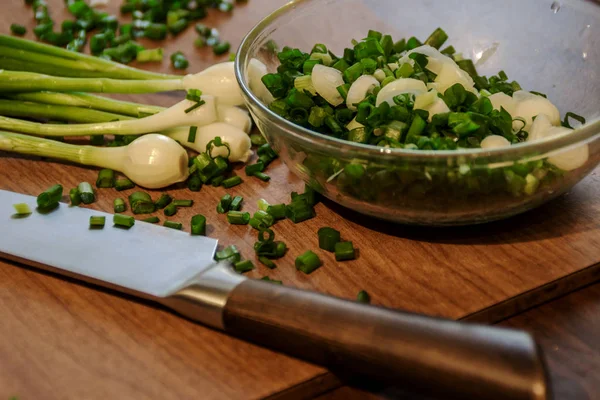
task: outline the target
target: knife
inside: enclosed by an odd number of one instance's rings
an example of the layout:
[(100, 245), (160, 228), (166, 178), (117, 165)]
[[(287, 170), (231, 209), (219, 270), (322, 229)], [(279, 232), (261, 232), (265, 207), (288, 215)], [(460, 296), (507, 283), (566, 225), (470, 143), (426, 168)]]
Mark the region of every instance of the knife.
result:
[(34, 212), (26, 217), (11, 216), (12, 204), (25, 203), (35, 209), (36, 197), (0, 190), (0, 257), (88, 282), (159, 303), (192, 320), (235, 336), (329, 368), (345, 376), (365, 376), (403, 390), (446, 399), (551, 399), (543, 355), (531, 336), (523, 331), (452, 321), (372, 306), (247, 278), (234, 272), (228, 264), (212, 261), (218, 241), (138, 221), (130, 230), (107, 226), (101, 230), (90, 230), (88, 222), (91, 215), (105, 215), (110, 222), (112, 214), (60, 204), (54, 211), (47, 213)]

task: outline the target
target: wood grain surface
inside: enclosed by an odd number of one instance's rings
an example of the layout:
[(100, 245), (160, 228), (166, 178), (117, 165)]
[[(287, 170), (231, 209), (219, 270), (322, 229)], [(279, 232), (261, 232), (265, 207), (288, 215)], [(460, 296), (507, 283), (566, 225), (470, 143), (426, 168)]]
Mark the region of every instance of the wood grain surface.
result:
[[(596, 172), (575, 187), (569, 194), (534, 211), (508, 220), (475, 227), (444, 229), (429, 229), (387, 224), (354, 213), (327, 201), (317, 206), (318, 218), (296, 225), (287, 220), (275, 225), (276, 239), (286, 241), (290, 250), (273, 272), (260, 265), (247, 275), (257, 278), (267, 275), (289, 285), (353, 299), (360, 289), (368, 290), (375, 304), (456, 319), (497, 320), (578, 287), (598, 277), (600, 258), (600, 177)], [(280, 394), (285, 397), (309, 396), (332, 388), (339, 383), (323, 369), (256, 347), (174, 316), (161, 308), (9, 263), (0, 260), (0, 400), (16, 394), (21, 399), (101, 399), (105, 398), (168, 399), (194, 398), (211, 399), (259, 398)], [(186, 230), (192, 214), (201, 213), (208, 217), (208, 235), (219, 239), (222, 246), (236, 244), (245, 257), (252, 257), (256, 233), (250, 227), (232, 226), (215, 209), (218, 199), (226, 193), (245, 196), (244, 209), (253, 212), (260, 197), (272, 203), (288, 202), (291, 190), (302, 190), (303, 184), (278, 161), (269, 168), (270, 184), (246, 177), (238, 168), (246, 183), (230, 190), (205, 186), (198, 194), (179, 187), (168, 190), (177, 198), (194, 198), (194, 208), (181, 210), (172, 220), (183, 222)], [(0, 154), (0, 188), (36, 195), (54, 182), (70, 188), (82, 181), (95, 182), (96, 170), (44, 160)], [(323, 226), (334, 226), (361, 251), (358, 260), (337, 264), (330, 253), (318, 252), (325, 265), (309, 277), (296, 271), (292, 263), (297, 255), (308, 249), (318, 250), (316, 230)], [(252, 0), (236, 9), (231, 16), (212, 12), (205, 23), (219, 28), (235, 49), (244, 33), (271, 10), (283, 4), (284, 0)], [(192, 45), (196, 33), (190, 30), (164, 43), (166, 54), (182, 49), (190, 60), (190, 73), (227, 58), (215, 58), (209, 49), (197, 50)], [(13, 21), (33, 27), (32, 11), (19, 0), (4, 0), (0, 28), (5, 34)], [(102, 188), (92, 208), (111, 212), (113, 198), (131, 193)], [(131, 96), (125, 98), (160, 105), (174, 104), (180, 97), (176, 94)], [(48, 1), (54, 16), (59, 20), (64, 6), (61, 0)], [(153, 70), (173, 73), (165, 56), (165, 63), (146, 67)], [(116, 10), (121, 1), (112, 1), (108, 9)]]

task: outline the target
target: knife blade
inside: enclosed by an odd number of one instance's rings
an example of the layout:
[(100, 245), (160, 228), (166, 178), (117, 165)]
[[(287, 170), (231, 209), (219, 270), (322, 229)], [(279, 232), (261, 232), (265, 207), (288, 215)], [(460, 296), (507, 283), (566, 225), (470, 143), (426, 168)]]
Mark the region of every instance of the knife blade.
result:
[(533, 338), (525, 332), (441, 319), (376, 307), (247, 278), (234, 272), (229, 265), (212, 261), (217, 241), (211, 238), (193, 237), (182, 232), (138, 221), (129, 231), (108, 226), (101, 230), (90, 230), (88, 222), (91, 215), (105, 215), (109, 222), (113, 215), (63, 204), (48, 214), (35, 211), (24, 219), (10, 214), (13, 203), (28, 203), (33, 210), (36, 203), (35, 197), (0, 190), (0, 257), (41, 268), (158, 302), (193, 320), (236, 336), (342, 372), (367, 376), (404, 389), (442, 398), (481, 399), (547, 399), (551, 396), (543, 357)]
[(109, 226), (112, 219), (112, 214), (76, 207), (61, 203), (57, 209), (44, 214), (35, 211), (27, 217), (19, 218), (11, 214), (12, 204), (27, 203), (33, 211), (36, 206), (36, 197), (0, 190), (0, 208), (5, 211), (0, 219), (0, 252), (13, 257), (62, 269), (80, 277), (103, 282), (137, 292), (147, 297), (164, 297), (180, 288), (188, 281), (214, 264), (213, 258), (218, 241), (207, 237), (193, 237), (183, 232), (139, 221), (130, 230), (107, 227), (101, 230), (89, 230), (89, 219), (91, 215), (105, 216)]

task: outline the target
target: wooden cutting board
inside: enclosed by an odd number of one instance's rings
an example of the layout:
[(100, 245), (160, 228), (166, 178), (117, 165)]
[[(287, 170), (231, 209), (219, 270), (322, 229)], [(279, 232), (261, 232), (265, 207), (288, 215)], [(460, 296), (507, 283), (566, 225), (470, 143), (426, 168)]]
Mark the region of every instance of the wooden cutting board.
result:
[[(494, 322), (600, 278), (600, 168), (568, 194), (536, 210), (505, 221), (472, 227), (437, 229), (411, 227), (380, 222), (357, 214), (326, 201), (317, 206), (317, 218), (296, 225), (286, 220), (275, 225), (276, 239), (285, 241), (291, 249), (272, 272), (260, 265), (247, 275), (254, 278), (269, 276), (290, 285), (353, 299), (360, 290), (368, 290), (374, 304), (451, 318)], [(0, 399), (16, 395), (21, 399), (188, 399), (246, 399), (272, 396), (293, 398), (313, 396), (340, 384), (323, 369), (238, 340), (179, 318), (160, 307), (0, 260)], [(256, 232), (249, 227), (232, 226), (214, 210), (219, 199), (225, 193), (245, 196), (244, 209), (253, 212), (260, 197), (274, 203), (287, 202), (291, 191), (302, 190), (303, 184), (278, 161), (269, 167), (270, 183), (244, 177), (245, 183), (231, 190), (207, 187), (197, 194), (180, 187), (169, 190), (176, 198), (194, 199), (194, 208), (181, 210), (172, 220), (182, 221), (188, 230), (190, 216), (200, 212), (208, 217), (208, 235), (219, 239), (221, 245), (236, 244), (245, 257), (252, 258)], [(0, 153), (0, 188), (35, 195), (56, 182), (69, 189), (82, 181), (95, 182), (97, 171), (76, 166)], [(283, 0), (253, 0), (237, 8), (231, 17), (214, 12), (205, 22), (222, 30), (223, 37), (237, 46), (243, 34), (271, 10), (283, 4)], [(316, 231), (323, 226), (334, 226), (361, 251), (356, 261), (336, 263), (331, 254), (318, 250)], [(191, 44), (196, 35), (191, 28), (175, 40), (165, 42), (166, 54), (182, 49), (189, 57), (192, 72), (222, 59), (215, 58), (208, 48), (198, 52)], [(12, 21), (32, 26), (31, 11), (19, 0), (9, 0), (0, 19), (2, 32), (7, 32)], [(297, 272), (292, 264), (296, 256), (309, 248), (318, 252), (325, 265), (310, 276)], [(103, 188), (91, 208), (111, 212), (113, 198), (130, 194)], [(173, 104), (179, 97), (172, 95), (128, 96), (132, 100), (162, 105)], [(47, 1), (59, 20), (62, 0)], [(171, 72), (167, 61), (152, 70)], [(45, 235), (52, 241), (52, 232), (32, 232), (32, 235)], [(113, 1), (107, 10), (115, 10), (121, 1)], [(91, 257), (102, 257), (102, 248)]]

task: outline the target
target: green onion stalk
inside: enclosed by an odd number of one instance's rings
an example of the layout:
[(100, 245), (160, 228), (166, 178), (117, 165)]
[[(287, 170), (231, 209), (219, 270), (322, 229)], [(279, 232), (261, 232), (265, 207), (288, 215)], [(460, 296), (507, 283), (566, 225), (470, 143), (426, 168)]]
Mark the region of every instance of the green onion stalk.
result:
[(47, 157), (79, 164), (110, 169), (121, 172), (138, 185), (151, 189), (161, 188), (186, 180), (189, 173), (187, 152), (174, 140), (163, 135), (155, 134), (145, 135), (122, 147), (99, 147), (84, 145), (74, 145), (46, 139), (9, 132), (0, 131), (0, 151), (4, 151), (22, 154)]
[[(9, 99), (53, 105), (57, 105), (77, 107), (101, 111), (127, 116), (139, 118), (157, 113), (163, 111), (163, 107), (140, 104), (117, 100), (85, 93), (79, 93), (73, 92), (69, 93), (49, 92), (18, 93), (2, 94), (3, 97)], [(73, 120), (73, 122), (93, 122), (84, 120)], [(8, 115), (12, 117), (18, 115)]]
[(120, 120), (111, 122), (80, 124), (45, 124), (4, 117), (0, 117), (0, 129), (8, 130), (38, 136), (88, 136), (108, 134), (121, 135), (136, 135), (161, 131), (182, 126), (204, 126), (217, 121), (216, 99), (211, 96), (203, 96), (202, 103), (186, 99), (165, 110), (153, 115), (139, 119)]
[[(123, 93), (152, 93), (183, 90), (201, 89), (205, 95), (218, 96), (222, 105), (243, 105), (244, 101), (234, 73), (233, 62), (228, 62), (216, 64), (199, 73), (182, 76), (150, 73), (113, 62), (22, 39), (0, 35), (0, 91), (16, 93), (45, 91), (66, 92)], [(24, 47), (18, 49), (19, 44)]]
[[(87, 124), (108, 123), (115, 127), (116, 121), (127, 121), (131, 124), (135, 121), (147, 120), (153, 117), (148, 117), (138, 120), (133, 116), (156, 112), (155, 118), (164, 118), (165, 108), (119, 101), (87, 94), (73, 94), (46, 92), (44, 93), (23, 93), (12, 97), (20, 100), (0, 99), (0, 115), (15, 117), (40, 118)], [(251, 121), (247, 111), (231, 106), (217, 106), (217, 120), (202, 126), (198, 124), (193, 142), (189, 140), (190, 126), (183, 126), (167, 129), (159, 132), (170, 137), (186, 147), (198, 152), (203, 152), (210, 141), (216, 137), (230, 145), (229, 160), (233, 162), (245, 162), (252, 156), (251, 141), (247, 133), (251, 127)], [(0, 117), (0, 125), (4, 124), (6, 129), (37, 135), (43, 135), (37, 131), (49, 125)], [(218, 148), (213, 151), (215, 156), (227, 157), (227, 149)], [(60, 133), (74, 125), (55, 125), (50, 128), (55, 130), (60, 126)], [(159, 131), (156, 123), (147, 123), (143, 126), (151, 126), (151, 132)], [(113, 112), (94, 110), (95, 107)], [(203, 104), (200, 109), (208, 106)], [(75, 105), (81, 103), (81, 107)]]
[(170, 80), (180, 78), (176, 75), (160, 74), (134, 68), (108, 60), (68, 50), (55, 46), (7, 35), (0, 35), (0, 68), (15, 71), (27, 71), (59, 76), (74, 77), (87, 77), (91, 78), (106, 77), (117, 79), (142, 80)]
[(7, 35), (0, 35), (0, 91), (23, 92), (34, 92), (46, 90), (63, 92), (72, 91), (107, 93), (151, 93), (182, 90), (201, 89), (204, 94), (219, 97), (220, 103), (228, 105), (244, 105), (243, 99), (234, 72), (234, 62), (227, 62), (216, 64), (198, 73), (185, 76), (155, 73), (126, 66), (122, 64), (49, 45)]

